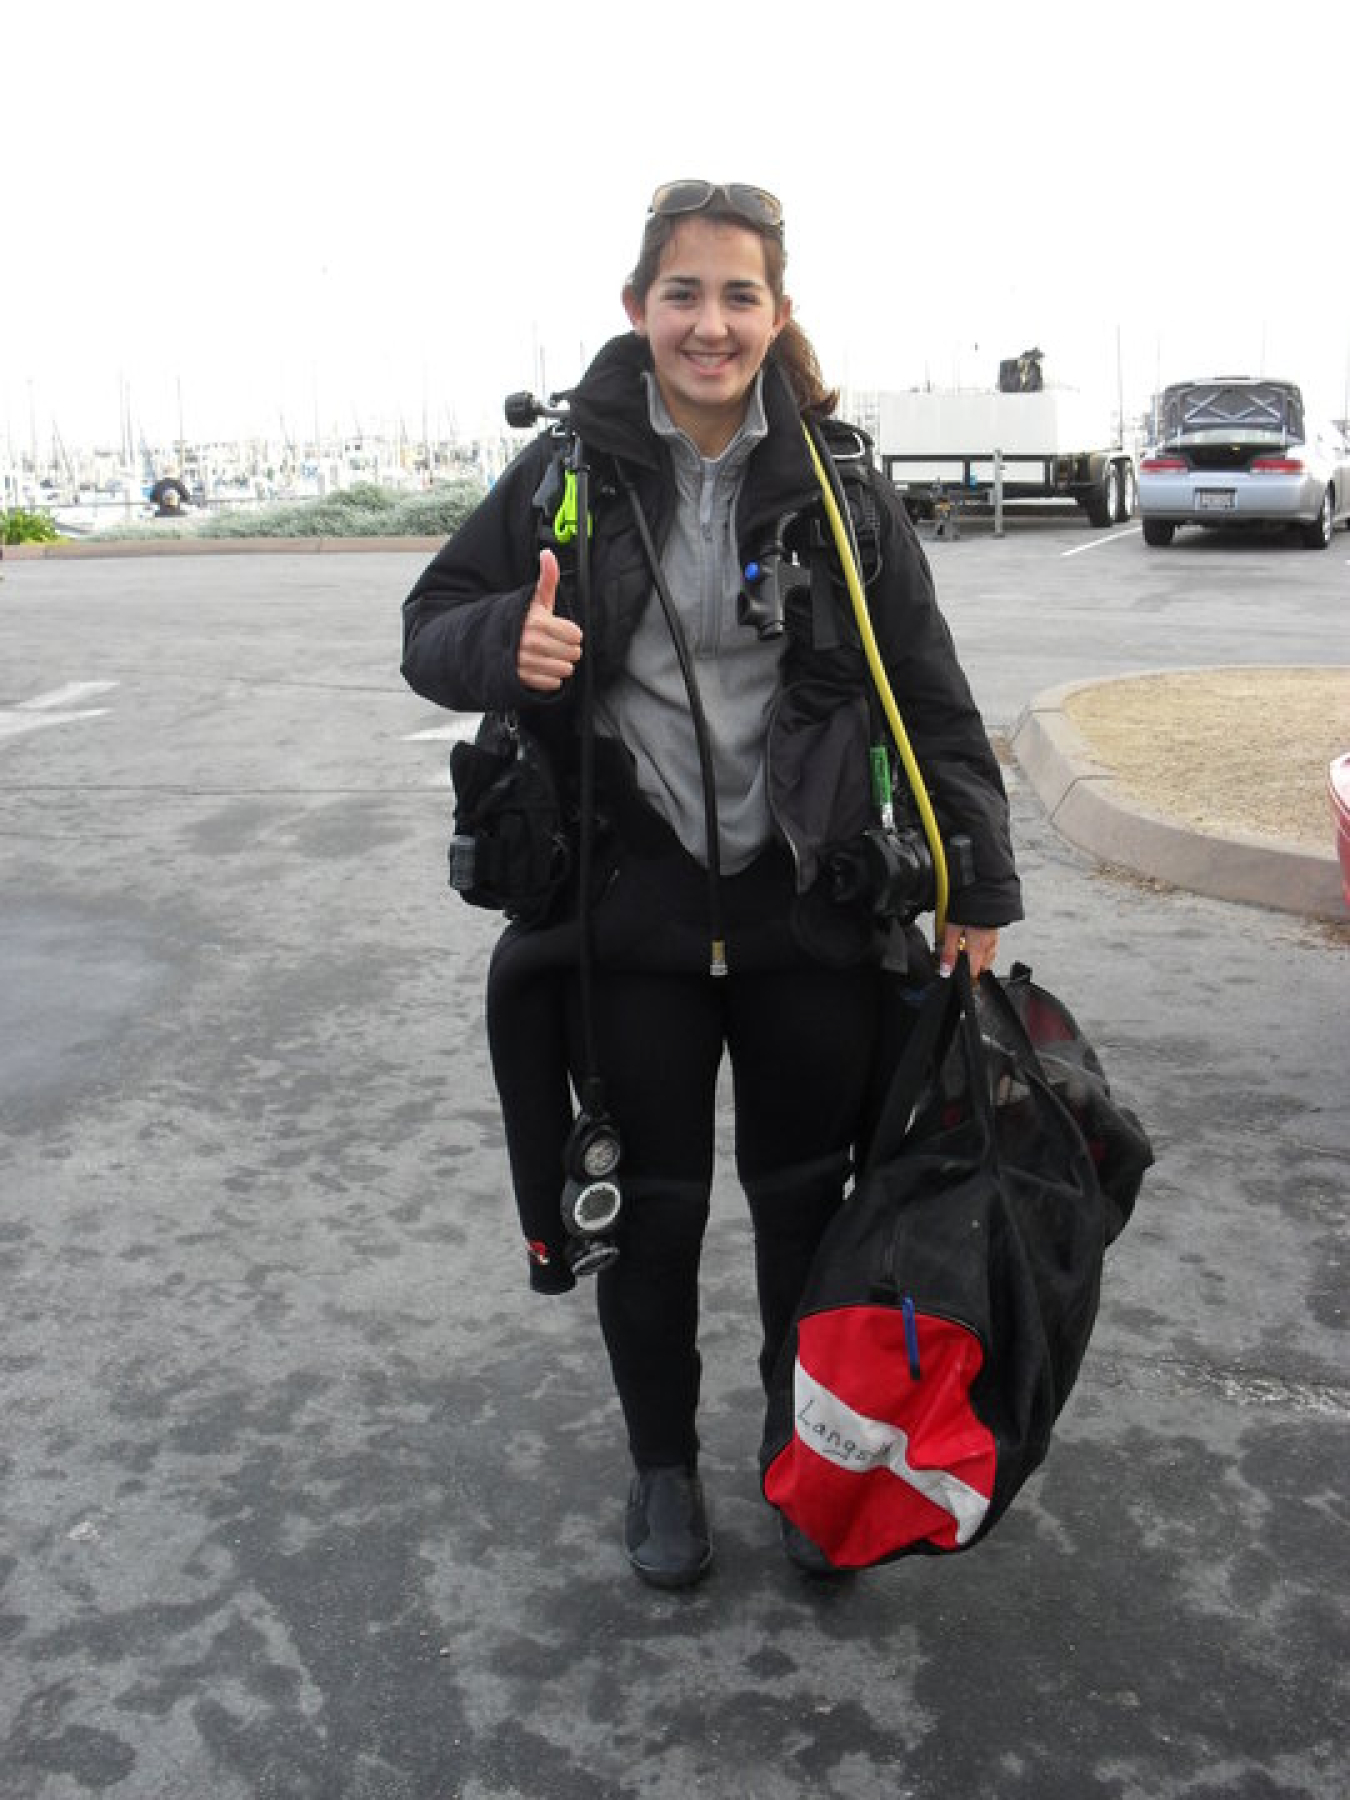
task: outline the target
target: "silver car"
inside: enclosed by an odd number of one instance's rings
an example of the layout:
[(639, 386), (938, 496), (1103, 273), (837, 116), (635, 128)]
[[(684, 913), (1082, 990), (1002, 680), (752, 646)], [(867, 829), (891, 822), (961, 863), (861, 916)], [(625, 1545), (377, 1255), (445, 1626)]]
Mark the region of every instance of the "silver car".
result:
[(1169, 545), (1178, 526), (1186, 524), (1213, 527), (1261, 522), (1296, 526), (1304, 546), (1326, 548), (1338, 523), (1350, 524), (1350, 444), (1334, 424), (1307, 425), (1300, 389), (1293, 383), (1269, 379), (1227, 378), (1172, 384), (1160, 396), (1155, 447), (1139, 461), (1138, 506), (1145, 542), (1157, 546)]

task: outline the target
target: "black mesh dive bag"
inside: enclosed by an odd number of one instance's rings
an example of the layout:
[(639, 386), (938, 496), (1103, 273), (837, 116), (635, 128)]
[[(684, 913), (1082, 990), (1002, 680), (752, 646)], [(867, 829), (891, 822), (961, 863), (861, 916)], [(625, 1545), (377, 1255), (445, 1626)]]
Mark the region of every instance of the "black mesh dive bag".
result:
[[(1076, 1380), (1095, 1320), (1105, 1248), (1127, 1218), (1152, 1151), (1136, 1119), (1114, 1103), (1091, 1048), (1066, 1058), (1085, 1043), (1066, 1010), (1025, 978), (1003, 985), (990, 974), (973, 984), (963, 955), (951, 980), (933, 982), (902, 1053), (861, 1179), (825, 1234), (771, 1386), (761, 1464), (765, 1496), (839, 1568), (860, 1567), (912, 1553), (961, 1551), (985, 1536), (1047, 1453), (1054, 1423)], [(1039, 1054), (1038, 1036), (1059, 1051), (1053, 1071)]]

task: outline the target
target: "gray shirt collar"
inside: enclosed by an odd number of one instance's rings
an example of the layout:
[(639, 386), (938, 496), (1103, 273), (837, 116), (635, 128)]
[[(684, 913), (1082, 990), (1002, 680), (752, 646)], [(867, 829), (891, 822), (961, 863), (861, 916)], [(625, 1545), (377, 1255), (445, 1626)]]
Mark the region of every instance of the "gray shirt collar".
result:
[(671, 419), (652, 371), (644, 371), (643, 378), (646, 385), (650, 423), (657, 436), (670, 443), (676, 453), (690, 455), (700, 464), (710, 468), (735, 466), (743, 462), (755, 445), (769, 434), (762, 396), (763, 370), (761, 366), (749, 391), (745, 416), (735, 435), (721, 454), (715, 458), (705, 458), (683, 430)]

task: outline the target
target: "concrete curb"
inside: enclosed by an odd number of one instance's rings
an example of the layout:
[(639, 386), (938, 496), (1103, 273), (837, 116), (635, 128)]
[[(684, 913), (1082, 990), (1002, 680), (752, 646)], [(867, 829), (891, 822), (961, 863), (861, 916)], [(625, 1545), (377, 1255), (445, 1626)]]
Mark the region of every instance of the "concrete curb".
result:
[(176, 555), (190, 556), (279, 554), (354, 553), (379, 551), (435, 553), (447, 539), (444, 534), (433, 536), (341, 537), (336, 535), (277, 538), (182, 538), (113, 540), (105, 541), (70, 539), (54, 543), (30, 543), (0, 546), (0, 560), (66, 560)]
[(1243, 834), (1218, 837), (1149, 811), (1124, 792), (1111, 770), (1095, 758), (1090, 745), (1070, 720), (1064, 707), (1072, 695), (1107, 683), (1084, 680), (1050, 689), (1035, 697), (1022, 712), (1010, 736), (1012, 751), (1054, 825), (1069, 841), (1100, 860), (1205, 896), (1343, 922), (1346, 918), (1338, 860), (1330, 846), (1324, 856), (1288, 841)]

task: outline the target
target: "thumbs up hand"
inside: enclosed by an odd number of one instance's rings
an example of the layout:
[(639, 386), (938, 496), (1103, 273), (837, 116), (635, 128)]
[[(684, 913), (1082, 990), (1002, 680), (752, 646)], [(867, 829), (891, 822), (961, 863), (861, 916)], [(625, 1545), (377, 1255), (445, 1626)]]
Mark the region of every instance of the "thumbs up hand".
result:
[(523, 686), (538, 692), (552, 693), (560, 690), (564, 681), (571, 678), (581, 657), (582, 631), (574, 621), (556, 616), (554, 610), (559, 579), (559, 567), (554, 553), (546, 549), (540, 552), (538, 582), (525, 618), (517, 653), (516, 673)]

